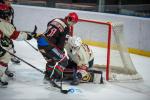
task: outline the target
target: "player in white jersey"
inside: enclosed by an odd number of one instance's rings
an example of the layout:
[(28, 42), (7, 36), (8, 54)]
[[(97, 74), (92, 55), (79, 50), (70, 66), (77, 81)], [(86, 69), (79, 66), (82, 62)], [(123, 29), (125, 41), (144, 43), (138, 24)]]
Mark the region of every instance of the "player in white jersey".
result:
[(0, 4), (0, 84), (4, 85), (8, 85), (8, 83), (6, 79), (7, 79), (7, 77), (5, 73), (6, 70), (8, 66), (8, 64), (11, 58), (10, 54), (5, 50), (9, 50), (8, 51), (12, 48), (11, 41), (14, 40), (28, 40), (32, 39), (31, 33), (32, 34), (34, 34), (35, 33), (36, 29), (36, 27), (34, 31), (34, 32), (30, 33), (23, 32), (19, 31), (17, 31), (15, 27), (9, 22), (9, 18), (10, 18), (12, 14), (10, 8), (10, 6), (4, 4)]
[(75, 72), (76, 74), (72, 83), (70, 84), (75, 85), (76, 85), (80, 82), (87, 82), (91, 80), (91, 75), (87, 72), (89, 67), (90, 69), (93, 66), (94, 58), (93, 52), (91, 48), (89, 48), (89, 46), (87, 44), (83, 43), (80, 37), (72, 36), (74, 37), (69, 37), (67, 42), (65, 48), (69, 57), (70, 62), (69, 62), (68, 66), (70, 66), (76, 68), (76, 72)]
[[(10, 6), (11, 16), (7, 21), (9, 21), (13, 26), (14, 24), (14, 10), (11, 5), (11, 3), (14, 1), (12, 0), (0, 0), (0, 3), (5, 4), (9, 6)], [(19, 64), (20, 62), (20, 60), (13, 56), (12, 55), (11, 60), (14, 64)], [(8, 67), (6, 71), (7, 72), (5, 72), (8, 77), (13, 77), (14, 75), (9, 69)], [(13, 41), (11, 41), (11, 43), (12, 47), (10, 53), (11, 51), (14, 55), (16, 52)]]

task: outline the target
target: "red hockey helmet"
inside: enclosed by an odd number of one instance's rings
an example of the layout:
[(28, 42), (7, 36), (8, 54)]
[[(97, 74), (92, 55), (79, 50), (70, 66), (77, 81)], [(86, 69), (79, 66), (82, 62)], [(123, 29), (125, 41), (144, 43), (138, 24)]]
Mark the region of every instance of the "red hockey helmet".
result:
[(11, 7), (5, 4), (0, 3), (0, 18), (4, 19), (5, 20), (9, 18), (12, 14)]
[(6, 5), (7, 4), (0, 3), (0, 9), (1, 11), (5, 11), (10, 9), (10, 6)]
[(69, 13), (66, 17), (67, 21), (69, 24), (72, 23), (77, 23), (78, 21), (78, 17), (77, 13), (73, 12)]
[(5, 5), (5, 2), (13, 2), (13, 0), (0, 0), (0, 3), (4, 3)]

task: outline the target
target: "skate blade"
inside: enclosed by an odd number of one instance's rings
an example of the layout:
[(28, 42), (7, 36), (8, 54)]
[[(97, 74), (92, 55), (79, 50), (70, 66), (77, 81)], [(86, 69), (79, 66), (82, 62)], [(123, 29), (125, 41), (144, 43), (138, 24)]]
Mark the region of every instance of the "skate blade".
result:
[(4, 85), (0, 84), (0, 88), (7, 88), (7, 85)]

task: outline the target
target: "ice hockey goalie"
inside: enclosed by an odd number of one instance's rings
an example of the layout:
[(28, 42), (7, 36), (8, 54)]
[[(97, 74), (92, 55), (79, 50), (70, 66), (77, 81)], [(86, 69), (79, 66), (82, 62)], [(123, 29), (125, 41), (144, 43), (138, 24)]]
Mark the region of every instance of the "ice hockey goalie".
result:
[(68, 69), (71, 68), (72, 68), (73, 72), (73, 81), (71, 83), (72, 85), (76, 85), (80, 83), (81, 82), (89, 82), (91, 79), (92, 78), (90, 73), (86, 71), (89, 69), (87, 68), (91, 68), (93, 65), (94, 60), (94, 56), (92, 51), (87, 44), (83, 43), (80, 37), (72, 36), (74, 37), (69, 37), (67, 42), (65, 46), (65, 48), (67, 52), (69, 58)]

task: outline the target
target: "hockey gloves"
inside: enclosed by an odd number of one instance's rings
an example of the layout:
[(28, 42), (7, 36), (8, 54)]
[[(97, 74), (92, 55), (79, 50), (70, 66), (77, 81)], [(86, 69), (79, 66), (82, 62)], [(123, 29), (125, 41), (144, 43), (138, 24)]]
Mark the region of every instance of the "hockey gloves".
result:
[(33, 37), (36, 38), (37, 32), (36, 34), (37, 30), (37, 26), (35, 25), (33, 32), (32, 32), (29, 34), (28, 35), (27, 40), (31, 40)]
[(30, 34), (35, 38), (36, 38), (37, 32), (37, 26), (35, 25), (33, 32)]

